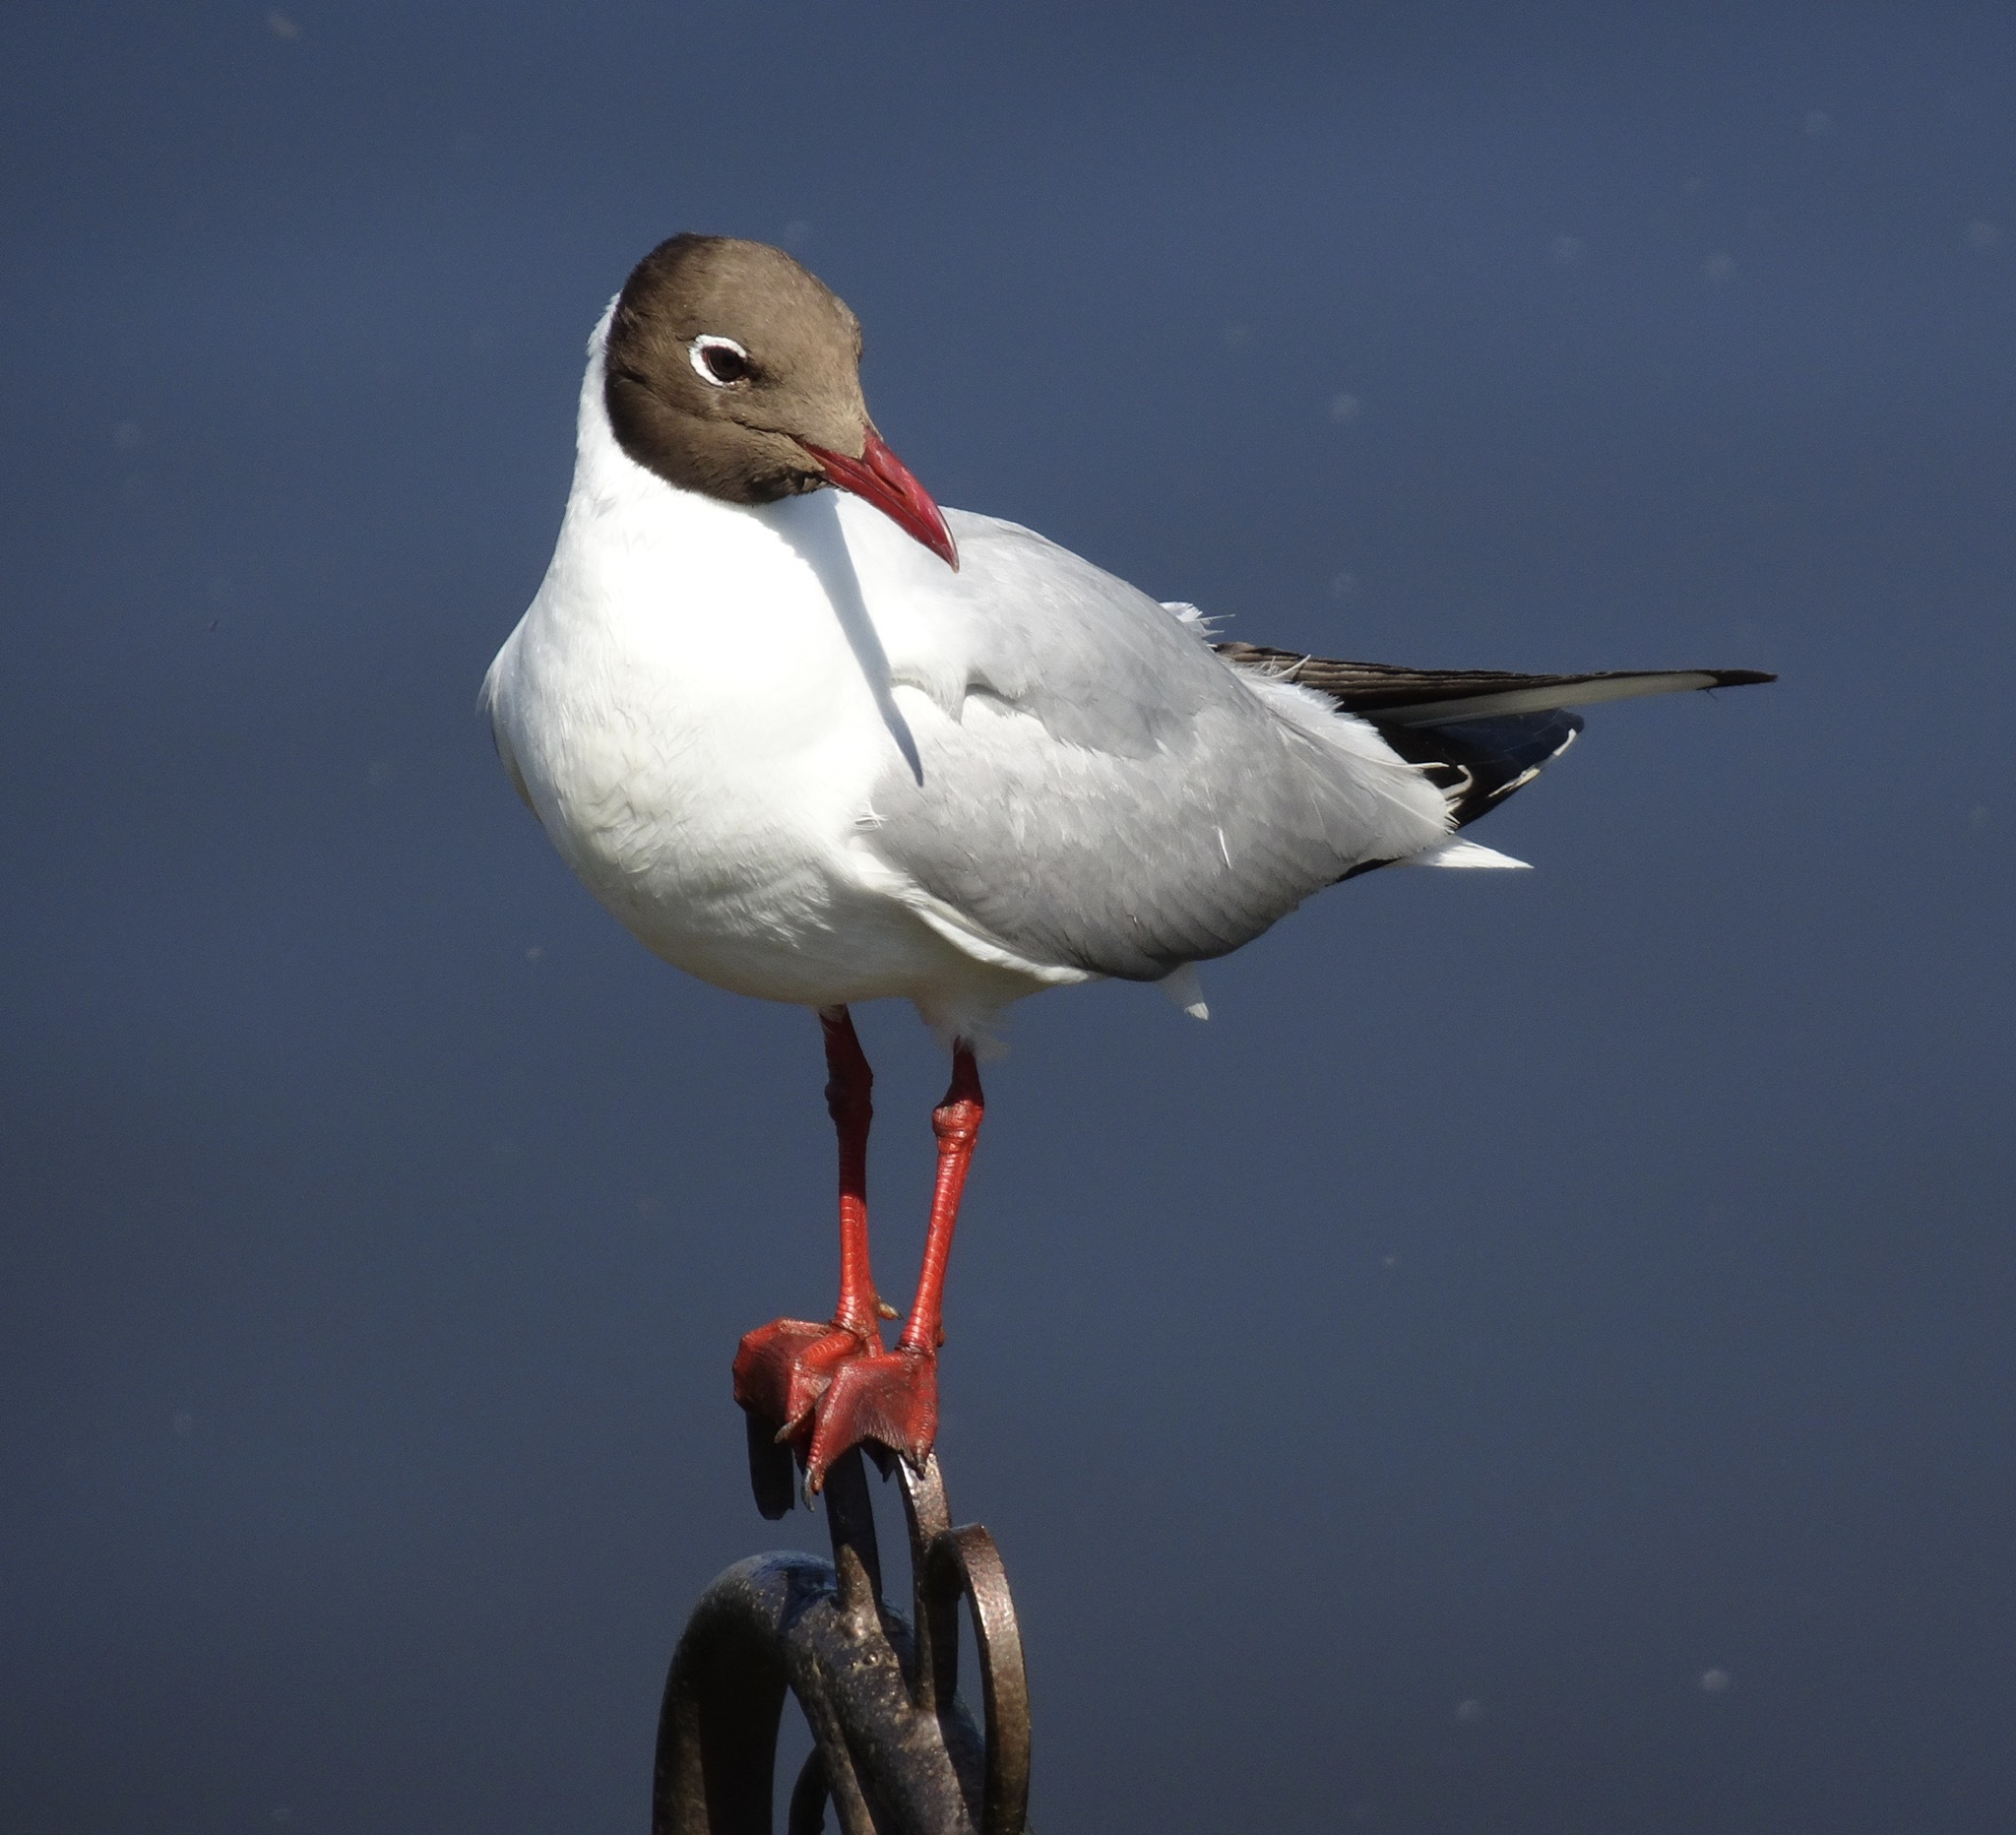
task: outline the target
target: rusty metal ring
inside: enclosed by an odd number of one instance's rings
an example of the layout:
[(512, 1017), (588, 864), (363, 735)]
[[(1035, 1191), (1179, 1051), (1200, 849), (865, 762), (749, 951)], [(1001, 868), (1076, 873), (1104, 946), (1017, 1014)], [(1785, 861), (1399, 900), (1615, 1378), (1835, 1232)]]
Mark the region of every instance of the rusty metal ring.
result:
[[(1029, 1780), (1028, 1693), (1020, 1637), (1001, 1560), (989, 1534), (977, 1525), (952, 1529), (935, 1458), (917, 1472), (897, 1461), (910, 1536), (917, 1631), (883, 1604), (871, 1499), (857, 1453), (835, 1465), (825, 1495), (834, 1560), (790, 1552), (752, 1557), (724, 1572), (697, 1605), (673, 1657), (661, 1717), (653, 1817), (654, 1835), (770, 1835), (778, 1735), (787, 1691), (798, 1698), (816, 1745), (791, 1789), (789, 1835), (817, 1835), (831, 1800), (845, 1835), (1025, 1835)], [(984, 1736), (956, 1695), (960, 1601), (972, 1603), (984, 1705)]]
[(980, 1835), (1016, 1835), (1025, 1825), (1030, 1779), (1031, 1730), (1026, 1670), (1013, 1603), (999, 1552), (989, 1533), (979, 1525), (943, 1530), (931, 1542), (924, 1560), (917, 1644), (917, 1690), (920, 1707), (956, 1699), (960, 1601), (971, 1602), (983, 1696), (985, 1753)]

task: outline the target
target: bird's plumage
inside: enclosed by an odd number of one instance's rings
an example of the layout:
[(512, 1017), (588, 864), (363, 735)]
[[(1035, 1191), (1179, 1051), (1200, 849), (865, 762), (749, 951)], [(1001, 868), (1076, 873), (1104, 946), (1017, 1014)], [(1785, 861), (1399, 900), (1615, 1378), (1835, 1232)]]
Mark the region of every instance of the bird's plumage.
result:
[(1029, 530), (953, 512), (963, 564), (956, 574), (866, 504), (834, 492), (742, 506), (673, 486), (630, 458), (610, 429), (600, 373), (606, 320), (596, 336), (580, 405), (577, 475), (548, 578), (488, 675), (484, 693), (506, 764), (569, 863), (650, 948), (736, 990), (820, 1005), (904, 993), (941, 1028), (977, 1027), (1001, 1004), (1040, 986), (1108, 975), (1152, 980), (1249, 940), (1310, 894), (1367, 861), (1418, 855), (1444, 843), (1451, 819), (1439, 791), (1365, 725), (1269, 672), (1228, 667), (1190, 621)]
[[(877, 502), (772, 476), (795, 401), (827, 439), (852, 438), (856, 477), (880, 447), (863, 406), (850, 435), (834, 404), (858, 398), (852, 314), (779, 252), (683, 237), (644, 262), (595, 332), (580, 401), (576, 475), (548, 576), (485, 679), (484, 694), (505, 765), (567, 861), (650, 949), (728, 989), (822, 1007), (905, 995), (946, 1035), (977, 1035), (995, 1009), (1038, 988), (1100, 977), (1176, 981), (1192, 1010), (1188, 966), (1248, 942), (1319, 888), (1384, 863), (1518, 864), (1449, 836), (1531, 778), (1580, 728), (1567, 703), (1761, 677), (1710, 671), (1564, 676), (1401, 669), (1209, 640), (1201, 623), (1016, 524), (934, 508), (897, 464), (899, 490)], [(716, 314), (745, 332), (774, 321), (784, 358), (723, 386), (700, 373)], [(746, 466), (739, 483), (694, 482), (662, 448), (686, 426), (717, 463)], [(762, 422), (757, 445), (722, 446), (721, 432)], [(653, 388), (671, 406), (655, 420), (635, 404)], [(623, 376), (610, 370), (612, 338), (628, 352)], [(800, 278), (772, 298), (773, 270)]]

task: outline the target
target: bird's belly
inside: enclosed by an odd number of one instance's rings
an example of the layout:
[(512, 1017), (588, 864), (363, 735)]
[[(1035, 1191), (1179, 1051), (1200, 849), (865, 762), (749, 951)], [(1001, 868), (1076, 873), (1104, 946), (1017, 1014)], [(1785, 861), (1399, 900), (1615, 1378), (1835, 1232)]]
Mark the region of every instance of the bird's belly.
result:
[(845, 657), (829, 671), (795, 669), (793, 682), (709, 679), (706, 659), (689, 657), (690, 672), (657, 668), (647, 654), (602, 666), (539, 667), (536, 654), (508, 674), (496, 708), (499, 728), (542, 824), (569, 864), (605, 906), (655, 954), (719, 986), (762, 997), (822, 1005), (911, 992), (948, 969), (946, 945), (862, 871), (854, 838), (873, 824), (870, 790), (897, 752), (869, 695), (847, 677)]
[(915, 922), (901, 906), (861, 889), (846, 855), (847, 812), (834, 822), (820, 822), (833, 787), (812, 773), (771, 773), (768, 790), (650, 772), (569, 785), (563, 853), (599, 899), (654, 953), (694, 975), (737, 992), (823, 1004), (900, 990), (917, 943)]

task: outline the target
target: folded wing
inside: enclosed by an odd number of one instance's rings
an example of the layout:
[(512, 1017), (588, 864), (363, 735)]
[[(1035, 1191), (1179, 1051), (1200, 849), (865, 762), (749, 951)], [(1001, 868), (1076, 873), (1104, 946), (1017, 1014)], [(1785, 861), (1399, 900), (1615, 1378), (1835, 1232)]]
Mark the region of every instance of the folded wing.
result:
[(986, 955), (1046, 969), (1149, 980), (1240, 946), (1324, 885), (1396, 859), (1422, 856), (1520, 787), (1572, 740), (1580, 725), (1569, 704), (1771, 679), (1748, 670), (1532, 675), (1490, 671), (1432, 671), (1327, 660), (1243, 644), (1208, 645), (1201, 628), (1090, 563), (1015, 526), (950, 511), (963, 558), (959, 575), (933, 575), (911, 641), (891, 637), (892, 687), (916, 749), (916, 770), (892, 766), (875, 792), (872, 824), (860, 844), (907, 887), (921, 917)]
[(893, 763), (874, 792), (874, 824), (859, 844), (912, 887), (918, 915), (975, 947), (1040, 967), (1148, 981), (1237, 947), (1354, 866), (1419, 853), (1447, 839), (1447, 799), (1362, 723), (1342, 720), (1307, 691), (1228, 668), (1200, 632), (1128, 584), (1017, 527), (951, 511), (963, 567), (933, 580), (928, 614), (915, 622), (936, 647), (923, 657), (900, 633), (890, 639), (894, 693), (916, 749), (919, 774)]

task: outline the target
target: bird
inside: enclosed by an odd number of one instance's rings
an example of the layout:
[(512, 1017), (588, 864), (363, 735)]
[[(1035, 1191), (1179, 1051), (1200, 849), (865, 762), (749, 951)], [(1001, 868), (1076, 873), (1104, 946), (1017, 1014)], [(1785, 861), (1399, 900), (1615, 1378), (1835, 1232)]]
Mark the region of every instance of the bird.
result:
[[(1036, 992), (1109, 978), (1161, 983), (1192, 1015), (1207, 1015), (1196, 965), (1245, 945), (1318, 890), (1386, 865), (1520, 866), (1459, 833), (1533, 779), (1582, 728), (1573, 707), (1632, 696), (1771, 681), (1759, 670), (1700, 669), (1549, 674), (1415, 669), (1217, 640), (1194, 606), (1166, 603), (1016, 523), (939, 507), (869, 417), (860, 380), (861, 329), (851, 309), (790, 255), (757, 241), (683, 232), (644, 256), (593, 330), (579, 402), (575, 471), (552, 559), (535, 598), (488, 669), (481, 695), (505, 771), (569, 867), (653, 954), (722, 988), (812, 1009), (821, 1027), (839, 1161), (840, 1283), (830, 1320), (777, 1319), (742, 1336), (732, 1365), (761, 1508), (775, 1517), (856, 1446), (920, 1467), (934, 1445), (946, 1265), (984, 1105), (977, 1060), (1003, 1008)], [(909, 999), (951, 1055), (951, 1084), (932, 1115), (938, 1157), (920, 1274), (894, 1344), (870, 1264), (866, 1167), (873, 1078), (850, 1009), (887, 997)]]

